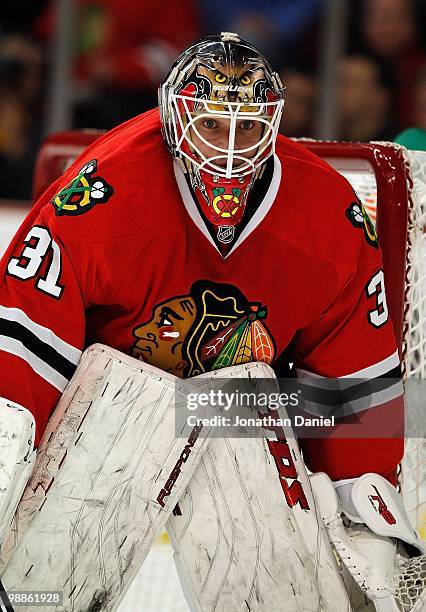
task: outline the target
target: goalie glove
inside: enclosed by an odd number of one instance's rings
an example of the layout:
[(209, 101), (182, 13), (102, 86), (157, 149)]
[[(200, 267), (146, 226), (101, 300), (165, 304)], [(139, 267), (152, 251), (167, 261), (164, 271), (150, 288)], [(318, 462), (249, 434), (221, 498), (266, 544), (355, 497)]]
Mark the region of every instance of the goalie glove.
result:
[[(382, 477), (376, 474), (366, 474), (357, 479), (332, 482), (326, 474), (318, 473), (311, 476), (312, 488), (331, 542), (340, 560), (357, 584), (368, 598), (372, 600), (378, 612), (421, 612), (426, 607), (426, 548), (411, 526), (401, 499), (395, 488)], [(399, 554), (398, 543), (402, 543), (418, 556), (409, 559)], [(343, 520), (342, 511), (351, 522), (347, 527)]]

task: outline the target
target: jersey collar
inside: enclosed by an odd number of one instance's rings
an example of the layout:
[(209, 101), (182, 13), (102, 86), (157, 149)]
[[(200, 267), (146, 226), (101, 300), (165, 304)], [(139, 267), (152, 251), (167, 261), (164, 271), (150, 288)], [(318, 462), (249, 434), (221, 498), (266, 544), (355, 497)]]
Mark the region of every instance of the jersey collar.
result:
[(231, 249), (224, 257), (216, 244), (209, 231), (206, 224), (195, 203), (191, 192), (186, 181), (183, 171), (176, 159), (174, 161), (174, 172), (179, 191), (181, 195), (184, 205), (190, 217), (194, 223), (224, 260), (229, 257), (259, 225), (263, 220), (272, 206), (277, 195), (281, 180), (282, 170), (281, 163), (278, 157), (274, 154), (273, 158), (274, 162), (273, 173), (270, 185), (261, 203), (250, 219)]

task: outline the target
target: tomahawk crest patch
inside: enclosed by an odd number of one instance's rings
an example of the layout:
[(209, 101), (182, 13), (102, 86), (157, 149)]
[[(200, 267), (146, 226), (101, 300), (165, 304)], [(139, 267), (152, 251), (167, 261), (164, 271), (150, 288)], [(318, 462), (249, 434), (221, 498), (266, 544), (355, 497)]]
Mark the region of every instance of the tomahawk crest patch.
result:
[(359, 200), (355, 202), (352, 202), (346, 211), (346, 216), (353, 226), (359, 228), (363, 229), (365, 238), (368, 244), (378, 249), (378, 240), (375, 228), (364, 207)]
[(55, 195), (52, 201), (57, 216), (66, 215), (80, 215), (90, 210), (97, 204), (107, 202), (113, 193), (113, 189), (104, 178), (95, 175), (97, 168), (97, 160), (93, 159), (84, 165), (73, 179)]

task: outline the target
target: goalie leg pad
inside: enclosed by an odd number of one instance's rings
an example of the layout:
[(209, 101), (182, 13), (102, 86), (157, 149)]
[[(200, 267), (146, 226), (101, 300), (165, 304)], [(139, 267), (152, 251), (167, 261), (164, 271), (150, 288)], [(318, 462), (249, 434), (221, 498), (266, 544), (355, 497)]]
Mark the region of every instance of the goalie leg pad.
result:
[(28, 410), (17, 404), (10, 402), (4, 398), (0, 398), (0, 544), (2, 544), (5, 537), (9, 530), (10, 524), (34, 465), (36, 454), (34, 450), (35, 424), (34, 418)]
[[(182, 454), (189, 442), (184, 438), (177, 438), (175, 428), (175, 403), (181, 394), (184, 402), (187, 384), (166, 373), (106, 347), (96, 345), (86, 351), (70, 384), (57, 407), (40, 444), (36, 467), (18, 510), (15, 523), (19, 541), (1, 577), (7, 590), (57, 590), (63, 592), (67, 610), (114, 609), (145, 558), (155, 537), (160, 533), (168, 516), (186, 487), (200, 454), (208, 443), (208, 439), (193, 435), (183, 461)], [(159, 504), (158, 495), (164, 487), (168, 491)], [(11, 536), (7, 554), (12, 552), (14, 540)], [(174, 470), (173, 486), (167, 484)]]
[[(313, 610), (346, 612), (351, 609), (324, 527), (318, 522), (308, 478), (294, 438), (283, 438), (272, 446), (262, 433), (256, 438), (241, 439), (228, 437), (211, 439), (192, 477), (184, 496), (179, 501), (177, 512), (168, 519), (167, 528), (175, 553), (175, 561), (185, 595), (192, 611), (212, 611), (221, 612), (250, 610), (298, 612), (302, 610)], [(270, 378), (274, 374), (264, 363), (246, 364), (249, 379)], [(191, 382), (198, 384), (202, 377), (195, 377)]]

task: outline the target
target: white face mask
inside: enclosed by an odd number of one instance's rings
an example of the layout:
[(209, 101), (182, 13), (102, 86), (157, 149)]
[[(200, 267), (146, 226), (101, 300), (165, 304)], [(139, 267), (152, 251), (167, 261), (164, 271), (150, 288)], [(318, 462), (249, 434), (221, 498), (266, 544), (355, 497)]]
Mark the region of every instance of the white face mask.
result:
[(200, 98), (172, 93), (170, 97), (171, 107), (171, 117), (177, 153), (186, 158), (199, 169), (214, 175), (228, 179), (245, 176), (256, 171), (275, 151), (275, 144), (284, 103), (283, 99), (265, 103), (213, 101)]

